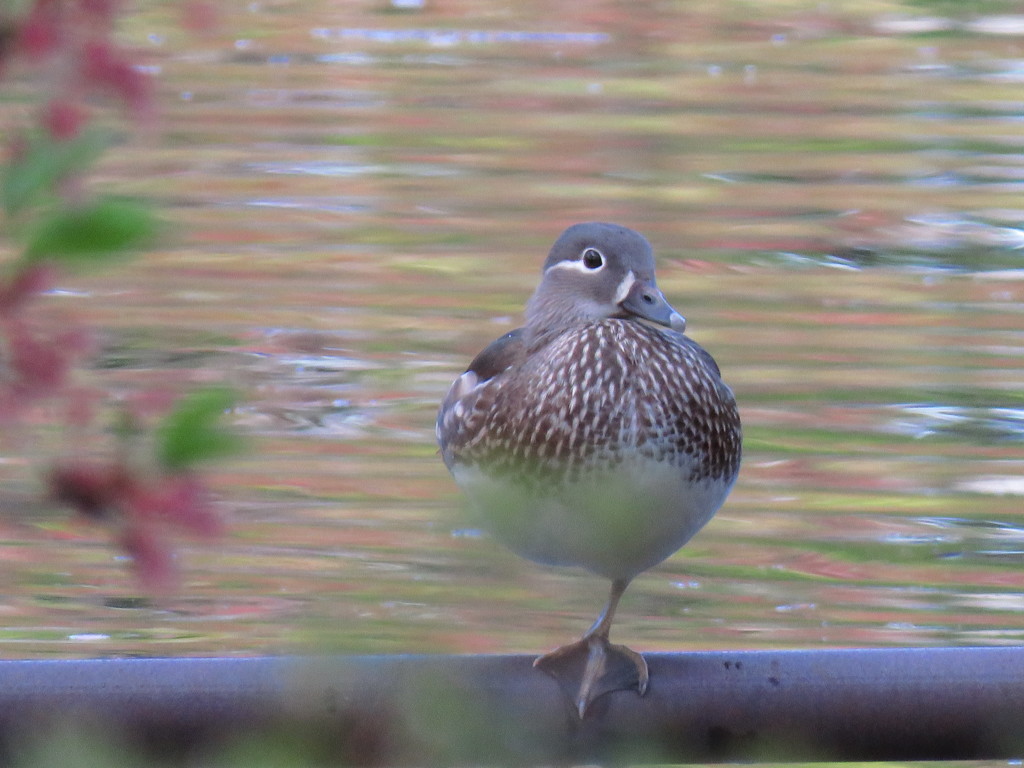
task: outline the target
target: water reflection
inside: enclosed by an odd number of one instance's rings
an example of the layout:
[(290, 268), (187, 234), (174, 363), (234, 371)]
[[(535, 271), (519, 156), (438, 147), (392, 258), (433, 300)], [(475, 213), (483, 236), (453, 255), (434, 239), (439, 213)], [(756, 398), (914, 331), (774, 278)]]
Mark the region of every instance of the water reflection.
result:
[(602, 32), (570, 32), (536, 31), (440, 28), (412, 28), (398, 29), (376, 28), (312, 28), (312, 38), (335, 42), (354, 41), (389, 44), (400, 43), (417, 43), (441, 47), (464, 45), (474, 46), (499, 44), (503, 45), (530, 44), (553, 45), (596, 45), (609, 42), (612, 36)]
[(1009, 408), (991, 408), (928, 404), (910, 404), (898, 407), (903, 417), (892, 424), (892, 431), (918, 438), (949, 434), (959, 439), (986, 442), (1005, 439), (1014, 440), (1024, 439), (1024, 410)]
[(683, 552), (635, 582), (620, 612), (616, 639), (646, 649), (1019, 642), (1021, 637), (1022, 345), (1024, 338), (1019, 71), (1006, 46), (1017, 18), (875, 17), (857, 9), (712, 7), (552, 5), (543, 23), (519, 6), (502, 6), (500, 17), (468, 21), (431, 6), (409, 15), (309, 2), (240, 8), (214, 36), (195, 40), (174, 29), (157, 3), (145, 4), (124, 33), (151, 51), (166, 99), (159, 133), (109, 156), (102, 184), (161, 204), (176, 235), (165, 248), (109, 280), (80, 277), (55, 299), (105, 330), (97, 381), (120, 393), (157, 379), (176, 386), (227, 378), (249, 393), (236, 421), (255, 438), (254, 454), (224, 467), (217, 478), (234, 531), (220, 548), (187, 548), (188, 591), (166, 605), (139, 598), (105, 541), (25, 504), (36, 482), (12, 446), (0, 466), (12, 515), (3, 519), (8, 600), (0, 641), (8, 654), (247, 653), (314, 644), (350, 652), (539, 651), (585, 627), (604, 589), (591, 578), (525, 564), (467, 525), (432, 439), (435, 404), (474, 350), (514, 326), (552, 237), (573, 220), (611, 219), (644, 231), (659, 252), (659, 285), (690, 320), (690, 334), (715, 355), (736, 391), (747, 427), (745, 467), (729, 504)]

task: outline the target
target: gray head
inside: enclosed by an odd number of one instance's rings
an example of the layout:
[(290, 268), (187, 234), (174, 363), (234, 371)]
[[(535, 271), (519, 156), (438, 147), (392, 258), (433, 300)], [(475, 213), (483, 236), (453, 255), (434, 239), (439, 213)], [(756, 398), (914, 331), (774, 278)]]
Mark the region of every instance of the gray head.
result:
[(542, 281), (526, 307), (527, 323), (541, 334), (581, 323), (610, 318), (639, 318), (680, 331), (685, 330), (685, 319), (672, 308), (656, 285), (653, 254), (650, 244), (642, 235), (628, 228), (611, 223), (592, 222), (572, 225), (556, 240), (544, 264)]

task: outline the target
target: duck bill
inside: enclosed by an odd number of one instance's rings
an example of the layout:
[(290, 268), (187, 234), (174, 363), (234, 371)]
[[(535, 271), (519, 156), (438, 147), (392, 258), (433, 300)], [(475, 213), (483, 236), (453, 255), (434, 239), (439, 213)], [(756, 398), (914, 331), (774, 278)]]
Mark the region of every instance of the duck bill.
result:
[(685, 331), (686, 323), (685, 318), (676, 311), (665, 298), (661, 291), (651, 282), (637, 280), (632, 286), (624, 299), (619, 304), (620, 308), (628, 315), (637, 317), (672, 329), (679, 332)]

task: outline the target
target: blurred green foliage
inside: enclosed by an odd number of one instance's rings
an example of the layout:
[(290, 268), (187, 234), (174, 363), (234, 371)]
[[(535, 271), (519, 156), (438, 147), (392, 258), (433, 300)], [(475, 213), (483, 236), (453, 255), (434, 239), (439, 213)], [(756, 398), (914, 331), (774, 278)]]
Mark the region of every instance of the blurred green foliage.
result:
[(25, 137), (23, 146), (13, 155), (4, 171), (0, 195), (5, 210), (9, 215), (17, 213), (51, 195), (60, 181), (86, 169), (101, 155), (111, 142), (109, 132), (89, 127), (73, 139), (57, 140), (42, 131), (36, 131)]
[(29, 261), (49, 260), (69, 268), (83, 267), (121, 256), (150, 244), (155, 237), (157, 226), (155, 217), (147, 206), (131, 201), (107, 197), (80, 207), (60, 208), (44, 215), (30, 237), (23, 258)]
[(220, 422), (221, 415), (233, 407), (237, 395), (230, 389), (221, 387), (210, 387), (193, 392), (180, 400), (173, 411), (166, 417), (157, 429), (157, 457), (161, 466), (170, 471), (183, 470), (201, 462), (237, 453), (243, 448), (240, 436), (224, 429)]

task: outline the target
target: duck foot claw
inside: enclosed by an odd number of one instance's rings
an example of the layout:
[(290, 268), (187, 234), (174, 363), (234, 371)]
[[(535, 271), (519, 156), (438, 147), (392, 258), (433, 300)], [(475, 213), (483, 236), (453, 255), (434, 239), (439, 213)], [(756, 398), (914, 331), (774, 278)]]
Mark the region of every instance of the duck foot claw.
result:
[(641, 697), (646, 691), (649, 678), (647, 664), (641, 655), (625, 646), (612, 644), (607, 638), (599, 635), (590, 635), (537, 658), (533, 665), (556, 680), (562, 690), (573, 704), (581, 720), (593, 701), (607, 693), (620, 690), (636, 690)]

